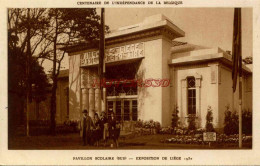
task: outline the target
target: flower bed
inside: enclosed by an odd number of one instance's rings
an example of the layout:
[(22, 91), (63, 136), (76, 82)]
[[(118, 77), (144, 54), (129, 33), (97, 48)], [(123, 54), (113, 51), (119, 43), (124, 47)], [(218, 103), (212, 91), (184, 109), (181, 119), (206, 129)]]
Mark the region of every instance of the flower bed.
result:
[(179, 127), (174, 129), (170, 126), (162, 128), (161, 128), (159, 132), (161, 134), (168, 134), (183, 135), (190, 135), (199, 134), (203, 134), (204, 131), (205, 133), (205, 129), (202, 128), (194, 130), (190, 130), (187, 128), (183, 128)]
[[(165, 143), (185, 144), (208, 144), (208, 142), (203, 141), (203, 135), (201, 134), (196, 134), (194, 135), (176, 135), (171, 138), (165, 139), (160, 141), (160, 142)], [(218, 144), (225, 143), (238, 143), (238, 135), (232, 135), (228, 136), (224, 134), (217, 134), (217, 140), (214, 142)], [(243, 142), (251, 142), (252, 140), (252, 136), (247, 136), (243, 135)]]
[(141, 136), (142, 135), (148, 135), (155, 134), (159, 133), (159, 132), (161, 128), (161, 126), (159, 122), (151, 120), (149, 121), (138, 120), (135, 125), (135, 129), (134, 133), (137, 135)]

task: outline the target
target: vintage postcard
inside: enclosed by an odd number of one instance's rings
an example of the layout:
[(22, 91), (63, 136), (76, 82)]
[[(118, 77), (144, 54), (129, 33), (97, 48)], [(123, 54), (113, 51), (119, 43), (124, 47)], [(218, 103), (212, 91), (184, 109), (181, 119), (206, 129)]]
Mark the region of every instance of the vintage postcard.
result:
[(42, 1), (13, 1), (1, 1), (1, 76), (3, 80), (1, 86), (1, 132), (0, 165), (44, 165), (48, 164), (71, 165), (208, 165), (214, 164), (245, 165), (259, 164), (259, 116), (257, 99), (259, 90), (257, 73), (259, 66), (258, 61), (259, 47), (259, 1), (235, 1), (231, 2), (217, 1), (208, 2), (181, 0), (115, 0)]

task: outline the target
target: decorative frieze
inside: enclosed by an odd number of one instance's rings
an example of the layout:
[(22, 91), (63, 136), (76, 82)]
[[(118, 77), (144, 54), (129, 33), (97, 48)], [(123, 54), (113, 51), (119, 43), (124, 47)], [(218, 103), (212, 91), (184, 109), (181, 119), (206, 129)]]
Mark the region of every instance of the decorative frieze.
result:
[(209, 65), (210, 67), (210, 72), (211, 84), (216, 84), (218, 79), (218, 70), (217, 72), (218, 68), (217, 64), (211, 64)]
[[(108, 63), (118, 61), (126, 60), (130, 59), (134, 59), (144, 57), (144, 43), (137, 43), (135, 44), (125, 45), (123, 46), (111, 48), (105, 50), (105, 58), (104, 56), (105, 63)], [(89, 51), (91, 52), (86, 52), (81, 54), (80, 61), (81, 66), (88, 66), (95, 65), (99, 64), (99, 51)]]
[(221, 66), (220, 68), (219, 64), (210, 64), (209, 67), (210, 65), (211, 77), (211, 84), (218, 84), (216, 83), (220, 84), (221, 82)]

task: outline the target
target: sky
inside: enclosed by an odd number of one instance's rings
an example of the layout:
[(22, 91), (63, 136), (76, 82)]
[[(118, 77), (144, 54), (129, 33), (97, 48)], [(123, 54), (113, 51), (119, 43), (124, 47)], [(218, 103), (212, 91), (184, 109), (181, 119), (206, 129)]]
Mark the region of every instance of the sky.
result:
[[(224, 50), (232, 50), (233, 21), (234, 12), (234, 8), (105, 8), (105, 24), (109, 26), (111, 31), (117, 29), (121, 27), (139, 23), (143, 21), (146, 17), (158, 14), (163, 14), (168, 18), (177, 26), (185, 32), (185, 37), (174, 39), (180, 41), (187, 42), (192, 44), (215, 48), (218, 47)], [(252, 56), (253, 36), (252, 38), (253, 28), (252, 30), (253, 25), (252, 8), (242, 8), (242, 57)], [(68, 69), (68, 58), (66, 57), (63, 61), (62, 69)], [(44, 64), (45, 68), (45, 71), (49, 70), (49, 62)], [(100, 10), (97, 11), (99, 14)]]

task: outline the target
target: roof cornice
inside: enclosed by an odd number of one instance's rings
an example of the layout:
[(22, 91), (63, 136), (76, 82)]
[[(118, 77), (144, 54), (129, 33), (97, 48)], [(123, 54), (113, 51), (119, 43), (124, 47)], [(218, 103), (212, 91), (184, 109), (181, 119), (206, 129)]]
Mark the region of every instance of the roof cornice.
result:
[[(169, 39), (172, 40), (179, 37), (183, 37), (185, 36), (185, 32), (175, 25), (164, 16), (162, 15), (156, 15), (146, 18), (142, 23), (130, 26), (120, 28), (117, 30), (112, 32), (105, 35), (105, 44), (106, 46), (110, 46), (116, 44), (126, 42), (137, 40), (144, 39), (157, 36), (164, 36)], [(98, 49), (99, 45), (98, 43), (92, 43), (88, 42), (88, 43), (79, 44), (69, 47), (66, 51), (69, 53), (92, 49)]]
[[(205, 62), (215, 61), (219, 61), (227, 65), (232, 68), (232, 59), (231, 55), (230, 55), (221, 49), (219, 48), (214, 48), (210, 49), (205, 49), (194, 51), (188, 51), (192, 55), (180, 58), (172, 59), (171, 59), (168, 64), (171, 65), (176, 66), (190, 64), (195, 64)], [(248, 73), (252, 73), (251, 69), (250, 69), (245, 65), (244, 64), (242, 65), (243, 71), (244, 71)]]

